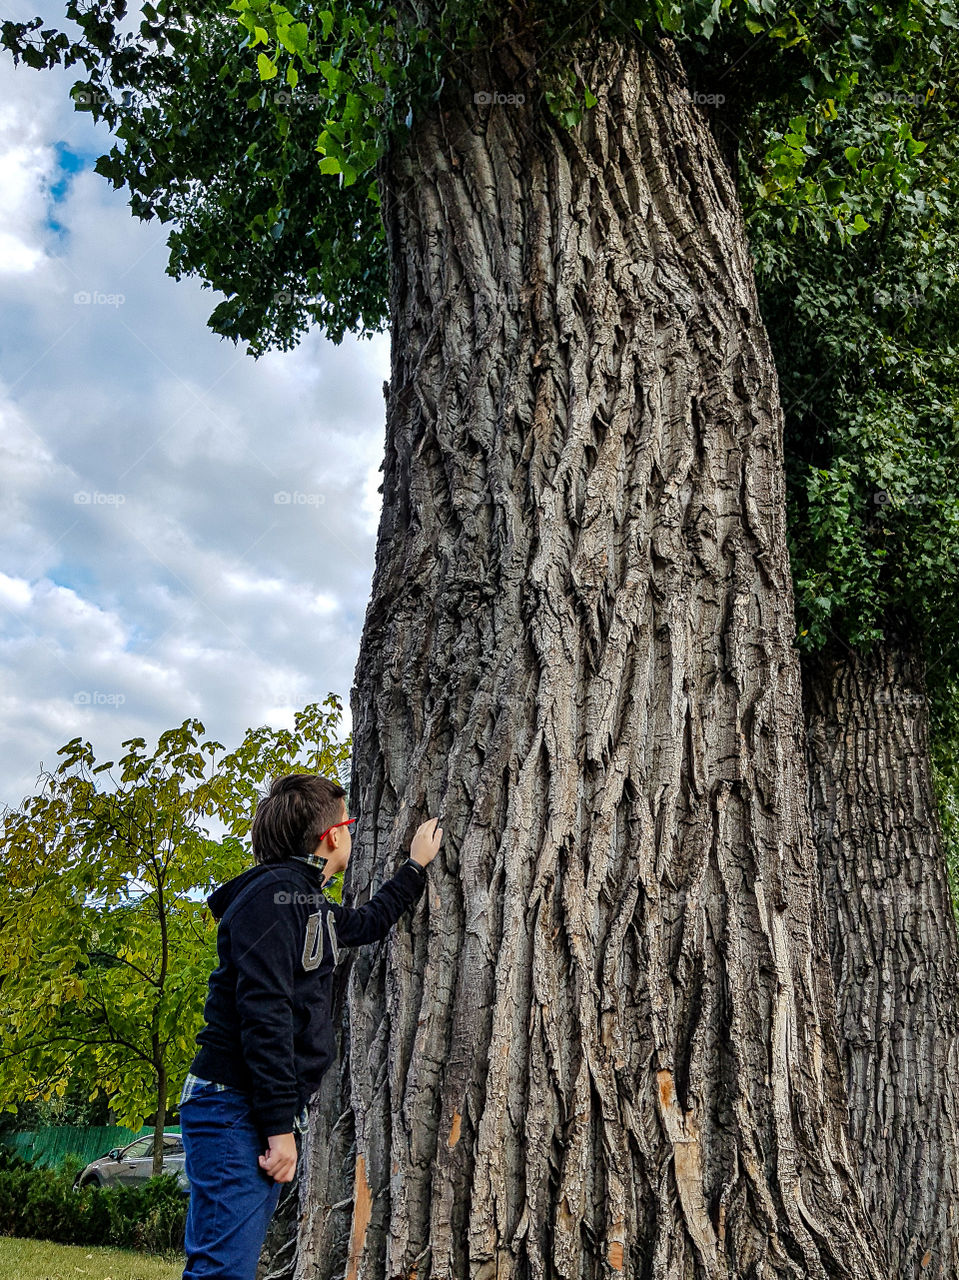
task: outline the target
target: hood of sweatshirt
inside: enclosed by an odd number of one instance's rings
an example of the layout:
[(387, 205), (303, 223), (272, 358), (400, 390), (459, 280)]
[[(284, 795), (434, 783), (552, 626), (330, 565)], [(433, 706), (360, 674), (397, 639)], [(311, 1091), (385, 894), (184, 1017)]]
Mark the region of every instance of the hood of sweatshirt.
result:
[[(259, 864), (252, 867), (220, 886), (208, 896), (207, 903), (215, 920), (220, 921), (235, 897), (258, 878), (288, 881), (291, 874), (295, 877), (307, 876), (312, 884), (311, 868), (307, 864), (294, 861), (283, 861), (277, 863)], [(322, 873), (317, 872), (317, 877), (322, 883)]]

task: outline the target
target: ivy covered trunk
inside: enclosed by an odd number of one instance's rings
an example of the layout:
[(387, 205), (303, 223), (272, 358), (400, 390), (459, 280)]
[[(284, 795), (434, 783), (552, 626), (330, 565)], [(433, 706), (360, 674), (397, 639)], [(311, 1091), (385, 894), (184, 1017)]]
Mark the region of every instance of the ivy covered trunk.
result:
[(849, 1132), (871, 1218), (885, 1232), (891, 1276), (951, 1280), (959, 1275), (959, 951), (931, 776), (923, 662), (908, 640), (897, 635), (864, 656), (844, 648), (803, 659), (811, 805), (829, 933), (850, 1110)]
[(551, 1280), (728, 1277), (878, 1280), (886, 1274), (849, 1150), (833, 987), (808, 814), (800, 684), (785, 536), (780, 403), (735, 192), (669, 43), (653, 50), (604, 41), (577, 68), (599, 101), (571, 131), (558, 126), (523, 87), (521, 58), (464, 68), (383, 169), (384, 216), (391, 251), (392, 379), (388, 390), (383, 508), (372, 591), (355, 679), (352, 802), (361, 817), (343, 900), (361, 904), (397, 867), (419, 822), (439, 812), (446, 834), (422, 900), (382, 944), (342, 953), (334, 1002), (341, 1056), (315, 1103), (297, 1275), (314, 1280)]

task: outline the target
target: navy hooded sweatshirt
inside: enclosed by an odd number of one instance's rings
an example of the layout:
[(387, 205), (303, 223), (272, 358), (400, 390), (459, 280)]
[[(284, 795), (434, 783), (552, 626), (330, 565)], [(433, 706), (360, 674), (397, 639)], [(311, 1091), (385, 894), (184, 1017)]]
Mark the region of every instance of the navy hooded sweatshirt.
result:
[(323, 870), (295, 859), (255, 866), (216, 889), (206, 901), (218, 923), (217, 940), (218, 966), (211, 975), (204, 1011), (205, 1027), (197, 1034), (198, 1051), (189, 1070), (199, 1077), (238, 1088), (250, 1095), (253, 1117), (262, 1138), (293, 1131), (295, 1117), (315, 1091), (336, 1054), (331, 1018), (332, 975), (339, 946), (357, 946), (384, 938), (398, 918), (418, 900), (426, 885), (426, 870), (410, 858), (363, 906), (351, 909), (331, 901), (322, 893)]

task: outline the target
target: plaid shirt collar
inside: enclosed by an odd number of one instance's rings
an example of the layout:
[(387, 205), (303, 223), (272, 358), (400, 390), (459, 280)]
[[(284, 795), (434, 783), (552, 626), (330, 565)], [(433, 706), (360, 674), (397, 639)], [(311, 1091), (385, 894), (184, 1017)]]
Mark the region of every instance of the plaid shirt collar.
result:
[(322, 883), (321, 887), (324, 891), (329, 885), (333, 883), (333, 877), (328, 878), (323, 875), (326, 864), (326, 859), (314, 855), (300, 856), (293, 855), (292, 859), (308, 865), (321, 872)]
[(326, 859), (315, 855), (298, 856), (294, 855), (292, 860), (303, 862), (322, 871), (326, 864)]

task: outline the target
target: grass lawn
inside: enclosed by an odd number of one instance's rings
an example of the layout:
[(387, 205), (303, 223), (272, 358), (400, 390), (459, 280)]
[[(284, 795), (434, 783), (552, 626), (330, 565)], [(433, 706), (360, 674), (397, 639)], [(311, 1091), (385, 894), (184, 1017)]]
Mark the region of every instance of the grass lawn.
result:
[(40, 1240), (0, 1237), (0, 1276), (28, 1280), (181, 1280), (184, 1261), (166, 1261), (159, 1257), (126, 1250), (99, 1247), (63, 1245)]

